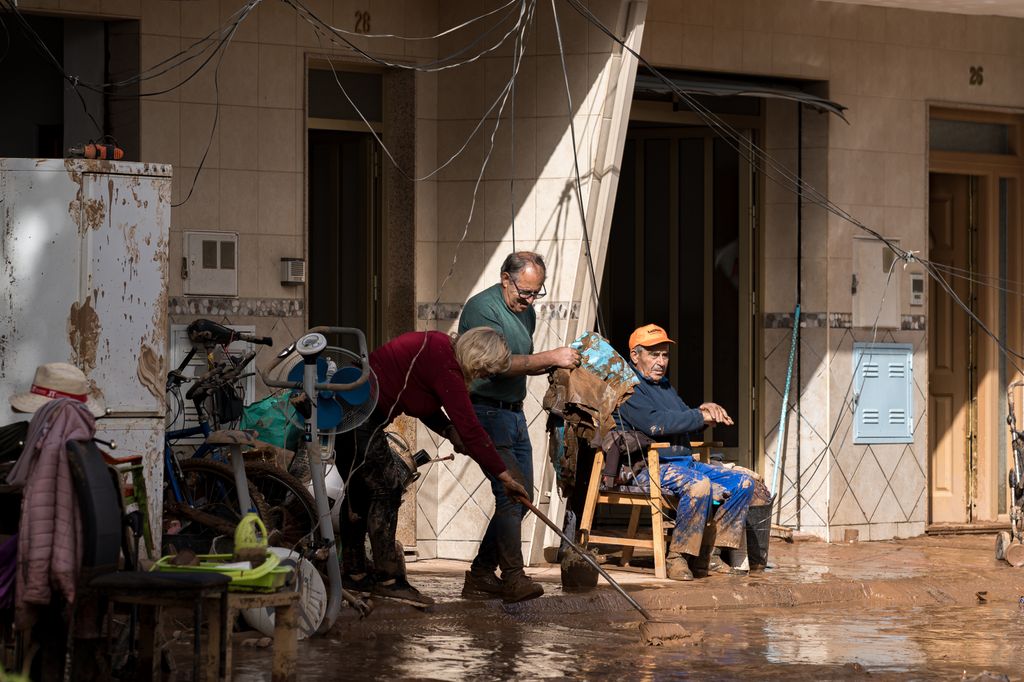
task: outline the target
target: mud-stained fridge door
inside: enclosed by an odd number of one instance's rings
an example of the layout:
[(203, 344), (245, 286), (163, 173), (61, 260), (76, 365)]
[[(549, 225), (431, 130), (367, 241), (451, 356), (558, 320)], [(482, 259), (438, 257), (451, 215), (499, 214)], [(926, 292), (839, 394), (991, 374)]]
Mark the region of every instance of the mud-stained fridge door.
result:
[(76, 200), (77, 184), (61, 163), (45, 162), (38, 167), (32, 160), (0, 159), (0, 295), (0, 424), (27, 421), (31, 416), (13, 412), (8, 401), (11, 396), (29, 389), (36, 368), (45, 362), (73, 362), (70, 342), (61, 323), (68, 317), (70, 300), (76, 296), (81, 255), (78, 220), (81, 202)]
[(163, 462), (163, 438), (165, 413), (164, 382), (168, 339), (167, 310), (168, 226), (170, 177), (127, 174), (83, 174), (83, 197), (106, 206), (104, 219), (87, 231), (83, 244), (83, 267), (79, 301), (77, 347), (80, 363), (104, 398), (110, 414), (97, 423), (97, 432), (118, 442), (116, 456), (142, 455), (149, 502), (150, 527), (156, 539), (162, 512)]

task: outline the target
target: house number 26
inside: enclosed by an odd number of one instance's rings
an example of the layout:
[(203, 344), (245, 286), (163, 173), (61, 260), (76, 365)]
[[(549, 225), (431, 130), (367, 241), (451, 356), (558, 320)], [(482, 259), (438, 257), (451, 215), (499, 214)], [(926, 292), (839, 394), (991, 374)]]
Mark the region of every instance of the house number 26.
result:
[(355, 31), (359, 33), (368, 33), (371, 29), (371, 17), (369, 11), (355, 11)]
[(983, 66), (970, 66), (969, 73), (969, 85), (979, 86), (983, 84), (984, 80)]

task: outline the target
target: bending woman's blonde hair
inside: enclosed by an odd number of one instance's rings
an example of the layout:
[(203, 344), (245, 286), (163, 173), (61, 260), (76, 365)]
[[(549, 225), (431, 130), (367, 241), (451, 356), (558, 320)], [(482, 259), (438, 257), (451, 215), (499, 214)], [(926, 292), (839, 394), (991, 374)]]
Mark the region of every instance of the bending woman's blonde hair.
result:
[(455, 355), (464, 376), (467, 380), (504, 373), (511, 367), (511, 353), (503, 336), (491, 327), (477, 327), (453, 337)]

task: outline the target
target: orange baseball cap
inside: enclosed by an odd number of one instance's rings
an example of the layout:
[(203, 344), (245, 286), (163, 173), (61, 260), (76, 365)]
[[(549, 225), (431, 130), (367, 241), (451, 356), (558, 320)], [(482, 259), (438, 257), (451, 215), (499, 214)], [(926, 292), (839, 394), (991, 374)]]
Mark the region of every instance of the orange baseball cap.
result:
[(652, 346), (667, 342), (670, 343), (675, 343), (667, 334), (663, 328), (654, 324), (650, 324), (638, 328), (633, 332), (629, 338), (629, 349), (632, 349), (639, 345), (646, 347)]

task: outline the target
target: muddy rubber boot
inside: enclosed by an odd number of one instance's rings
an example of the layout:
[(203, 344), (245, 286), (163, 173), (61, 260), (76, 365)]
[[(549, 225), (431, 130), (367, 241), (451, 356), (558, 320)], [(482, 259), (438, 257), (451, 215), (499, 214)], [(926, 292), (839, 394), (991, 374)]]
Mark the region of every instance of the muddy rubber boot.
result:
[(504, 594), (505, 584), (493, 572), (483, 573), (475, 573), (472, 571), (466, 571), (464, 586), (462, 590), (462, 597), (468, 599), (492, 599), (501, 598)]
[(709, 559), (708, 568), (708, 573), (716, 573), (729, 575), (740, 571), (735, 571), (732, 566), (723, 559), (719, 549), (715, 548)]
[(694, 580), (694, 576), (689, 567), (686, 558), (677, 553), (669, 553), (666, 558), (666, 566), (667, 576), (669, 579), (681, 581), (690, 581)]
[(436, 603), (433, 599), (421, 593), (403, 578), (395, 578), (375, 583), (371, 595), (403, 603), (419, 608), (426, 608)]
[(537, 598), (544, 594), (544, 589), (540, 584), (532, 580), (524, 573), (520, 573), (512, 578), (503, 580), (504, 590), (502, 596), (503, 603), (514, 603)]

